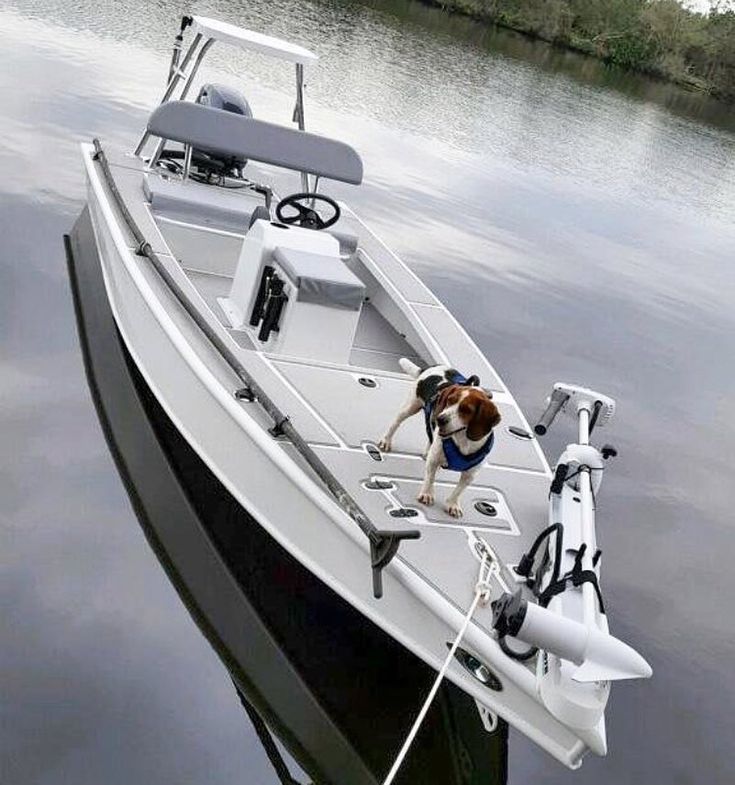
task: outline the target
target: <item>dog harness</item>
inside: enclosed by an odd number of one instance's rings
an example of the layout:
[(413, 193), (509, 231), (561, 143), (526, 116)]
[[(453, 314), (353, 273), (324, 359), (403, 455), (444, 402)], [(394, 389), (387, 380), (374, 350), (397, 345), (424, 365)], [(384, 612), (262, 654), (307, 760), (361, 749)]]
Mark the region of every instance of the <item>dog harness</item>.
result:
[[(494, 433), (491, 433), (488, 439), (479, 450), (468, 455), (461, 453), (458, 447), (450, 435), (441, 439), (446, 462), (446, 467), (451, 470), (462, 472), (474, 468), (482, 462), (492, 449), (494, 444)], [(424, 405), (425, 426), (429, 443), (433, 441), (434, 410), (437, 398), (442, 390), (451, 385), (474, 386), (472, 382), (477, 377), (471, 377), (470, 381), (457, 371), (453, 371), (450, 380), (438, 385), (435, 392)]]

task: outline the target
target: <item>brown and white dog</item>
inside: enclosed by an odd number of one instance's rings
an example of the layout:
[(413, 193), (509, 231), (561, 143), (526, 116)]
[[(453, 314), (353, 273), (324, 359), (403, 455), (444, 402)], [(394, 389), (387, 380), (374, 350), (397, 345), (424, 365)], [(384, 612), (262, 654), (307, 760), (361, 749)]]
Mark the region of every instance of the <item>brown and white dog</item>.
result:
[(461, 471), (459, 481), (445, 502), (445, 509), (452, 517), (459, 518), (464, 513), (458, 501), (462, 493), (471, 483), (482, 462), (492, 446), (493, 429), (500, 421), (501, 417), (489, 394), (480, 388), (469, 384), (459, 372), (447, 366), (434, 366), (423, 370), (406, 358), (402, 358), (399, 362), (404, 371), (415, 378), (416, 382), (408, 399), (377, 445), (384, 453), (391, 450), (393, 436), (403, 422), (423, 409), (427, 420), (427, 435), (430, 434), (430, 442), (426, 455), (426, 466), (423, 484), (417, 498), (420, 503), (431, 506), (434, 502), (433, 488), (437, 471), (443, 467)]

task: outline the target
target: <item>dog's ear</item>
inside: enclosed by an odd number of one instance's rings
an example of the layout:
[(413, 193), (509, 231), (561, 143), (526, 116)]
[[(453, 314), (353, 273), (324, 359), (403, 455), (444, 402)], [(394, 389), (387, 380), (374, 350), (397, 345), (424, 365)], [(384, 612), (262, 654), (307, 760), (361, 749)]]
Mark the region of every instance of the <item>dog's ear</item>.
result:
[(482, 399), (478, 404), (473, 416), (468, 424), (467, 431), (467, 437), (473, 441), (477, 441), (490, 433), (494, 427), (498, 425), (501, 420), (501, 416), (495, 404), (490, 399)]
[(441, 389), (434, 406), (434, 414), (436, 415), (440, 413), (443, 409), (447, 407), (449, 397), (458, 390), (458, 385), (454, 384)]

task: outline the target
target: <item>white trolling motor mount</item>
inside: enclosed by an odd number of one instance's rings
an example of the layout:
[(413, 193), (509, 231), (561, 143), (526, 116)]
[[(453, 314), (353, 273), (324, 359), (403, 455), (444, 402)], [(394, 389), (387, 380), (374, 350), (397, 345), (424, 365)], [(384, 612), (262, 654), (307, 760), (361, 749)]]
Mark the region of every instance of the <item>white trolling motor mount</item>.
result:
[(615, 411), (615, 401), (610, 397), (577, 385), (556, 382), (547, 403), (547, 408), (535, 427), (537, 435), (544, 435), (560, 411), (578, 420), (578, 442), (568, 445), (557, 462), (549, 493), (549, 524), (515, 568), (519, 581), (525, 582), (526, 589), (504, 594), (493, 602), (493, 624), (504, 652), (515, 659), (528, 660), (536, 655), (536, 682), (539, 695), (549, 711), (561, 721), (575, 729), (593, 751), (604, 755), (606, 751), (604, 712), (612, 680), (647, 678), (653, 673), (645, 659), (624, 642), (610, 635), (599, 580), (601, 551), (597, 547), (595, 524), (596, 496), (600, 490), (605, 460), (618, 454), (610, 444), (597, 449), (589, 441), (593, 428), (607, 425)]

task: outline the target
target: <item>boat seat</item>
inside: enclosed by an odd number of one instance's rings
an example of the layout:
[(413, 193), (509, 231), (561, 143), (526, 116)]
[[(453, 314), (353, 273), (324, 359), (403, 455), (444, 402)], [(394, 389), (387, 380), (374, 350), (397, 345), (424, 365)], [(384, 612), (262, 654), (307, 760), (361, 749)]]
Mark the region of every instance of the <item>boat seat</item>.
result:
[(190, 223), (208, 225), (242, 234), (252, 225), (252, 214), (263, 206), (256, 206), (253, 212), (244, 208), (244, 199), (239, 191), (218, 188), (192, 181), (183, 182), (164, 178), (154, 173), (144, 174), (143, 188), (144, 194), (154, 213)]
[(366, 292), (364, 284), (342, 261), (339, 257), (313, 253), (289, 248), (277, 247), (274, 254), (274, 260), (297, 289), (297, 300), (303, 302), (324, 305), (352, 311), (360, 311)]

